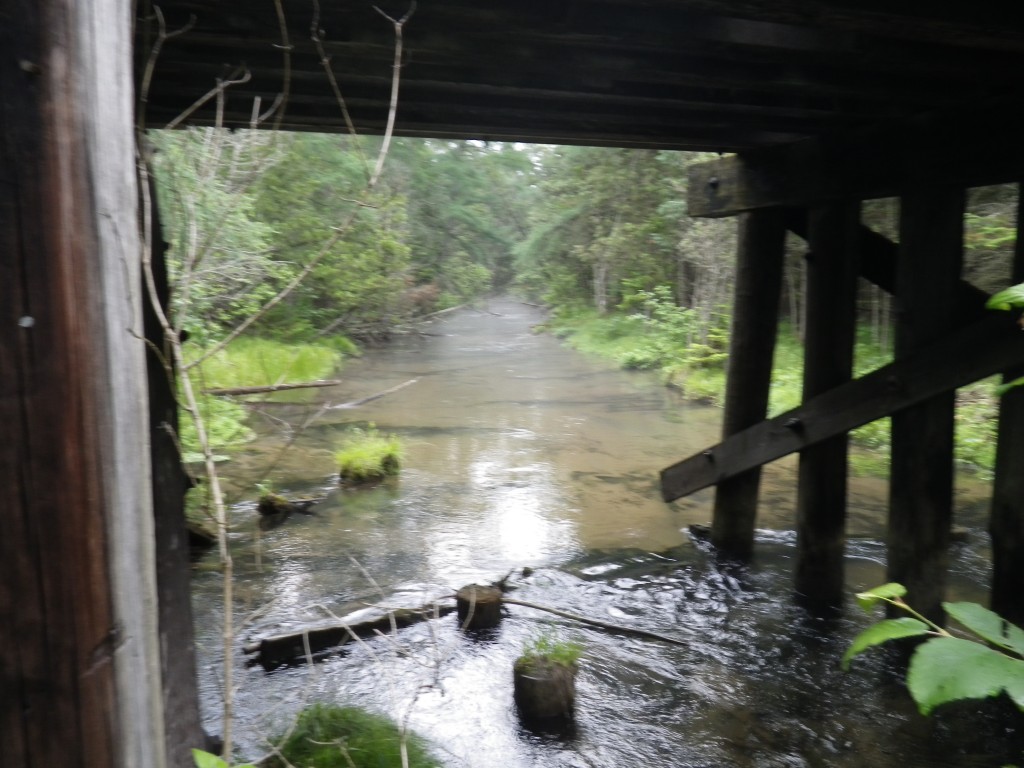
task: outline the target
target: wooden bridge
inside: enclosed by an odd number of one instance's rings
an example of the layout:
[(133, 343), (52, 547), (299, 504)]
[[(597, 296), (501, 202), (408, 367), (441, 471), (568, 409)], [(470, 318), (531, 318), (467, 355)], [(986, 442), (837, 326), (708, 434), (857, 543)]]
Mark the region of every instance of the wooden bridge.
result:
[[(724, 556), (751, 555), (761, 464), (799, 450), (797, 593), (813, 607), (841, 602), (847, 431), (882, 416), (893, 418), (889, 575), (910, 585), (914, 602), (935, 613), (942, 594), (952, 508), (953, 389), (998, 371), (1016, 375), (1024, 368), (1024, 338), (1007, 314), (987, 314), (983, 296), (960, 280), (965, 189), (1024, 178), (1020, 131), (1024, 77), (1024, 5), (1002, 2), (885, 4), (860, 0), (435, 0), (421, 2), (404, 28), (397, 135), (705, 150), (731, 154), (692, 171), (690, 210), (696, 216), (742, 216), (738, 276), (723, 442), (662, 472), (667, 500), (716, 484), (713, 542)], [(8, 0), (0, 13), (0, 286), (0, 387), (0, 479), (8, 503), (0, 546), (0, 741), (12, 765), (187, 766), (200, 736), (191, 657), (168, 652), (189, 645), (188, 589), (180, 504), (181, 480), (158, 425), (174, 415), (161, 371), (146, 363), (134, 130), (187, 122), (245, 127), (269, 109), (264, 128), (346, 131), (324, 64), (331, 70), (358, 131), (380, 133), (388, 116), (395, 20), (411, 10), (406, 0), (372, 4), (345, 0), (137, 0)], [(1024, 390), (1003, 397), (992, 514), (993, 606), (1014, 617), (1024, 614)], [(765, 421), (785, 231), (809, 241), (805, 403), (789, 414)], [(851, 380), (855, 284), (861, 275), (894, 295), (897, 307), (896, 360), (885, 369)], [(859, 222), (860, 201), (883, 196), (900, 197), (900, 243), (888, 242)], [(1009, 284), (1024, 280), (1024, 250), (1020, 238)]]

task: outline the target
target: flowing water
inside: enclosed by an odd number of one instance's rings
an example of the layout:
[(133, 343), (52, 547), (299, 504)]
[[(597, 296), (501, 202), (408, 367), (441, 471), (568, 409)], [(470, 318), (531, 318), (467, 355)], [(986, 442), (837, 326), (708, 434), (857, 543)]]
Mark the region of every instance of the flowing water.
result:
[[(286, 495), (327, 496), (312, 516), (294, 516), (277, 528), (260, 534), (251, 500), (234, 505), (238, 646), (263, 636), (363, 610), (367, 604), (419, 606), (469, 583), (496, 580), (513, 571), (514, 597), (683, 639), (684, 647), (603, 632), (524, 607), (511, 606), (499, 629), (482, 637), (462, 635), (450, 615), (357, 645), (314, 665), (265, 670), (236, 660), (237, 742), (248, 759), (268, 752), (266, 737), (282, 732), (295, 712), (311, 701), (358, 705), (399, 718), (426, 737), (447, 766), (526, 768), (536, 766), (1000, 766), (1021, 756), (1022, 724), (1001, 705), (956, 707), (929, 719), (917, 715), (883, 654), (869, 654), (844, 675), (837, 662), (854, 634), (870, 620), (851, 604), (838, 620), (813, 619), (791, 603), (795, 462), (783, 460), (765, 469), (755, 562), (742, 569), (722, 569), (686, 529), (710, 519), (710, 491), (667, 506), (658, 498), (657, 470), (719, 440), (721, 410), (685, 402), (649, 375), (612, 370), (530, 330), (544, 315), (512, 300), (495, 300), (484, 310), (459, 310), (428, 326), (429, 335), (401, 340), (345, 366), (343, 386), (318, 392), (315, 405), (271, 405), (252, 417), (261, 441), (234, 458), (225, 471), (237, 487), (267, 474)], [(526, 642), (546, 632), (583, 643), (575, 726), (567, 733), (536, 732), (520, 724), (512, 699), (512, 663)], [(401, 436), (406, 452), (400, 477), (369, 490), (338, 490), (331, 450), (348, 427), (369, 423)], [(847, 577), (850, 593), (883, 582), (885, 482), (852, 480)], [(213, 555), (197, 565), (194, 594), (202, 696), (210, 731), (220, 730), (219, 578)], [(954, 598), (983, 600), (988, 571), (984, 486), (960, 480), (957, 519), (970, 535), (952, 551), (951, 592)], [(412, 382), (393, 393), (355, 408), (323, 408)]]

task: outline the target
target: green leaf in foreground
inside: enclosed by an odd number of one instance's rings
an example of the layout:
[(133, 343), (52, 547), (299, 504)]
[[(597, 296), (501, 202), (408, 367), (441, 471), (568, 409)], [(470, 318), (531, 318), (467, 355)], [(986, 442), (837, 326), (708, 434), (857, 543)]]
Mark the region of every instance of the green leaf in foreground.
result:
[(888, 583), (861, 593), (856, 594), (856, 599), (861, 608), (867, 611), (874, 607), (877, 603), (903, 597), (906, 593), (906, 588), (902, 585), (898, 583)]
[(1024, 630), (1004, 619), (996, 613), (981, 605), (971, 602), (958, 602), (956, 603), (944, 603), (943, 606), (948, 614), (967, 629), (981, 638), (990, 643), (1024, 657)]
[(1010, 310), (1016, 308), (1024, 308), (1024, 284), (1019, 284), (1010, 287), (998, 292), (990, 297), (986, 304), (986, 308), (998, 310)]
[(922, 714), (927, 715), (937, 706), (956, 700), (985, 698), (997, 695), (1005, 690), (1019, 708), (1024, 708), (1024, 661), (1012, 658), (979, 643), (959, 638), (939, 637), (922, 644), (916, 651), (910, 663), (907, 680), (908, 688)]
[(867, 649), (895, 639), (925, 635), (929, 633), (930, 629), (923, 621), (909, 617), (884, 620), (869, 627), (856, 636), (851, 645), (844, 654), (841, 664), (844, 670), (848, 669), (851, 660), (857, 655)]
[(1009, 391), (1019, 386), (1024, 385), (1024, 375), (1011, 381), (1000, 385), (995, 390), (996, 396), (1001, 396), (1005, 394)]

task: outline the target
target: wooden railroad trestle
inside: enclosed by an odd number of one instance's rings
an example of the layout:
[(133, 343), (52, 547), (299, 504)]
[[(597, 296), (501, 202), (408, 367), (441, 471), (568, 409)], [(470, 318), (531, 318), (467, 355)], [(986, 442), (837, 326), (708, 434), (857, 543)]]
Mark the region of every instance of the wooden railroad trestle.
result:
[[(965, 187), (982, 181), (961, 173), (956, 162), (941, 171), (911, 157), (886, 176), (877, 162), (864, 169), (851, 162), (823, 165), (820, 144), (811, 162), (803, 163), (800, 152), (767, 150), (722, 159), (696, 167), (691, 174), (690, 213), (697, 216), (741, 215), (734, 308), (722, 442), (661, 471), (662, 495), (668, 502), (716, 485), (711, 538), (720, 556), (742, 559), (752, 556), (761, 465), (798, 451), (796, 597), (816, 611), (843, 605), (848, 432), (884, 416), (893, 419), (888, 532), (888, 579), (906, 584), (911, 602), (929, 615), (941, 619), (953, 509), (953, 434), (955, 389), (996, 373), (1016, 377), (1024, 368), (1024, 336), (1010, 313), (985, 311), (986, 295), (961, 279)], [(1016, 388), (1002, 397), (990, 528), (993, 557), (991, 606), (1009, 618), (1024, 619), (1024, 389)], [(786, 413), (766, 419), (773, 353), (777, 331), (785, 230), (789, 229), (808, 242), (804, 391), (802, 405)], [(858, 277), (863, 277), (893, 294), (896, 302), (894, 362), (859, 378), (852, 379)], [(900, 196), (900, 243), (893, 243), (859, 223), (860, 200), (884, 194)], [(1008, 284), (1024, 281), (1024, 248), (1018, 215), (1018, 239)]]

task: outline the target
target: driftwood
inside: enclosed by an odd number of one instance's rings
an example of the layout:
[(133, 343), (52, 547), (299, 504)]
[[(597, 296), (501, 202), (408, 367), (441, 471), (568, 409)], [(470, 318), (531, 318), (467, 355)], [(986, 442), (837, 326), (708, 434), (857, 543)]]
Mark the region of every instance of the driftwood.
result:
[(435, 603), (417, 608), (396, 609), (370, 619), (350, 622), (340, 621), (308, 627), (300, 631), (269, 636), (243, 647), (245, 654), (258, 654), (250, 663), (259, 664), (268, 670), (287, 665), (304, 663), (309, 660), (318, 661), (338, 651), (340, 647), (357, 639), (369, 638), (453, 612), (456, 606)]
[(318, 380), (318, 381), (298, 383), (228, 388), (214, 388), (202, 390), (204, 394), (225, 396), (258, 394), (299, 389), (335, 386), (344, 383), (340, 380)]
[(316, 504), (323, 501), (327, 497), (311, 498), (296, 500), (290, 500), (275, 493), (266, 493), (259, 497), (257, 508), (260, 515), (259, 524), (261, 530), (267, 530), (277, 527), (295, 513), (307, 515), (315, 514), (310, 508)]
[(398, 391), (417, 382), (419, 379), (412, 379), (383, 391), (369, 396), (345, 403), (336, 405), (331, 405), (329, 409), (344, 409), (353, 408), (383, 397)]
[(542, 611), (591, 626), (608, 631), (656, 640), (682, 646), (689, 645), (685, 641), (655, 632), (592, 619), (558, 609), (508, 597), (503, 597), (503, 603), (517, 605)]

